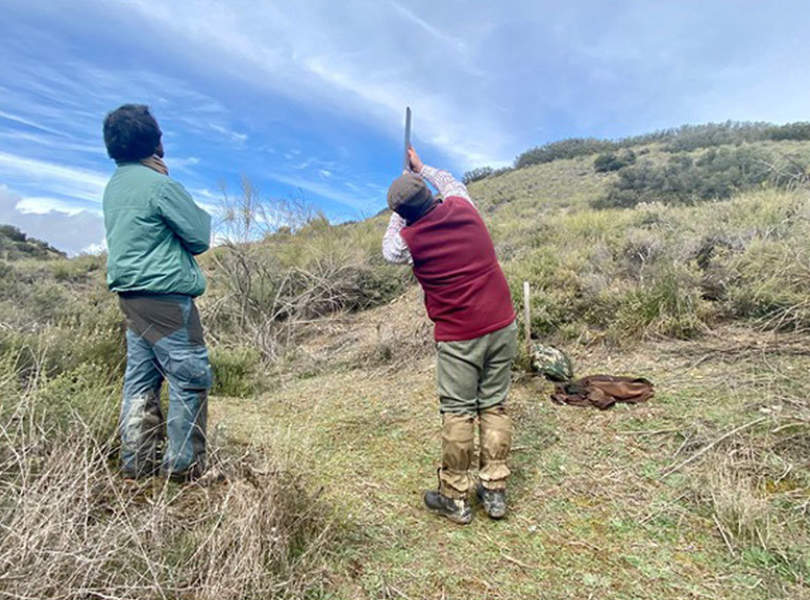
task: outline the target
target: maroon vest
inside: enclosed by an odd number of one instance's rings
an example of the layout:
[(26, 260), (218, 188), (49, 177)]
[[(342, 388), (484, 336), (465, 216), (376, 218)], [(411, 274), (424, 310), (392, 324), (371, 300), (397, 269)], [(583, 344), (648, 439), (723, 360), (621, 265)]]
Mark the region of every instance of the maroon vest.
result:
[(400, 233), (407, 245), (413, 258), (413, 272), (423, 288), (428, 315), (435, 324), (434, 338), (438, 341), (456, 341), (476, 338), (509, 325), (516, 318), (507, 282), (497, 260), (492, 242), (486, 227), (474, 206), (464, 198), (449, 197), (416, 222), (403, 228)]

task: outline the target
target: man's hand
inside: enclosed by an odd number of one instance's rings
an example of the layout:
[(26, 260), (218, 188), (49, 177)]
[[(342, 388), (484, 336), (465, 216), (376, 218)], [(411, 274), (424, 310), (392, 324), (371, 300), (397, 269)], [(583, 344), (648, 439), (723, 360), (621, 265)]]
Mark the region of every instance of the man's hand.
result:
[(411, 170), (416, 173), (420, 173), (424, 165), (423, 165), (422, 161), (411, 145), (408, 149), (408, 153), (409, 163)]

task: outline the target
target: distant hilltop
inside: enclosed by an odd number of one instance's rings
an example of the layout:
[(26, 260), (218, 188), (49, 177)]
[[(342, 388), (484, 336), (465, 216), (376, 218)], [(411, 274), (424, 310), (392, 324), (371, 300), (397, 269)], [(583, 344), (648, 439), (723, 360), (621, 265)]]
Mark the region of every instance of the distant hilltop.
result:
[(684, 126), (614, 140), (591, 138), (570, 138), (552, 142), (527, 150), (515, 158), (513, 165), (495, 169), (486, 165), (464, 173), (464, 182), (468, 183), (534, 165), (599, 153), (612, 153), (628, 148), (656, 144), (665, 152), (673, 154), (727, 145), (737, 145), (757, 142), (810, 141), (810, 122), (797, 122), (780, 125), (764, 122), (741, 122), (728, 120), (722, 123), (710, 123)]
[(0, 259), (9, 260), (17, 260), (27, 258), (47, 259), (54, 258), (65, 258), (67, 254), (54, 248), (47, 243), (38, 239), (29, 237), (17, 228), (11, 225), (0, 225)]

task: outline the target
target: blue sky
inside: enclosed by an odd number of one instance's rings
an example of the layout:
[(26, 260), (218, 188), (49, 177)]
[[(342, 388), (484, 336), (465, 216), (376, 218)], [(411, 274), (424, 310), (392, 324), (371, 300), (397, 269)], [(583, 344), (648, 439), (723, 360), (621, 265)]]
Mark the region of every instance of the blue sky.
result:
[(458, 174), (477, 166), (509, 164), (524, 149), (570, 136), (621, 137), (689, 123), (734, 120), (785, 122), (807, 120), (810, 85), (808, 21), (810, 6), (806, 1), (601, 1), (543, 2), (379, 1), (221, 2), (181, 0), (170, 2), (76, 0), (43, 2), (5, 0), (0, 35), (0, 219), (72, 253), (99, 248), (104, 236), (99, 204), (105, 183), (114, 167), (104, 152), (100, 126), (105, 113), (125, 102), (148, 103), (163, 129), (167, 165), (201, 205), (215, 211), (223, 188), (237, 193), (241, 176), (247, 176), (264, 197), (302, 198), (336, 221), (368, 217), (385, 206), (385, 191), (401, 164), (403, 112), (407, 104), (414, 109), (414, 144), (427, 162)]

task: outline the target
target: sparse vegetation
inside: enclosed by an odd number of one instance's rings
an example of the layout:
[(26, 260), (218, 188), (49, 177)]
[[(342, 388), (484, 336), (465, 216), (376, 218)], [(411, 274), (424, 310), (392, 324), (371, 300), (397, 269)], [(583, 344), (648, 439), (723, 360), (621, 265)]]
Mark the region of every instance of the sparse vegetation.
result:
[(409, 279), (408, 274), (383, 263), (374, 225), (362, 222), (350, 228), (333, 227), (323, 219), (317, 218), (306, 223), (294, 233), (282, 232), (267, 236), (263, 243), (227, 243), (211, 252), (209, 259), (218, 275), (213, 277), (209, 299), (205, 304), (211, 322), (215, 322), (216, 335), (223, 341), (234, 340), (237, 345), (249, 345), (258, 350), (266, 364), (281, 359), (298, 344), (308, 331), (305, 326), (322, 317), (341, 311), (358, 311), (384, 303), (403, 292)]

